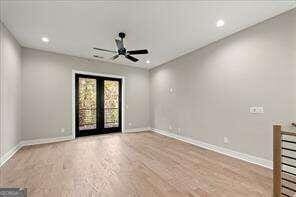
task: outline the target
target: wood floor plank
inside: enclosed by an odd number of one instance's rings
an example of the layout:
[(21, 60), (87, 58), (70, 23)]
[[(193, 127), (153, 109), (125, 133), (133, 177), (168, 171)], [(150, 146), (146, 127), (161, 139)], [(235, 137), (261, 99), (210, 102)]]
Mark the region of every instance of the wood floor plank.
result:
[(236, 159), (151, 132), (142, 132), (140, 133), (103, 135), (79, 138), (71, 141), (24, 147), (19, 151), (5, 164), (0, 168), (1, 178), (0, 187), (26, 187), (30, 196), (70, 197), (87, 196), (119, 197), (124, 196), (138, 197), (136, 196), (151, 197), (155, 196), (164, 197), (190, 197), (194, 196), (201, 197), (228, 197), (232, 196), (239, 197), (244, 196), (253, 197), (272, 197), (272, 171), (265, 168)]

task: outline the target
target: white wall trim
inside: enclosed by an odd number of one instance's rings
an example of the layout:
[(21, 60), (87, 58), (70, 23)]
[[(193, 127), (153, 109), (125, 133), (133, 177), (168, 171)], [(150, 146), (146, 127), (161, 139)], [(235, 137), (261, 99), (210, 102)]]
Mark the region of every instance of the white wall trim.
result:
[(16, 152), (22, 148), (22, 147), (31, 145), (46, 144), (50, 143), (66, 141), (74, 139), (72, 137), (72, 135), (69, 136), (53, 138), (38, 139), (30, 140), (25, 140), (20, 142), (15, 146), (12, 148), (5, 154), (0, 158), (0, 167), (12, 157)]
[[(6, 162), (19, 150), (23, 147), (32, 145), (36, 145), (52, 143), (57, 142), (67, 141), (75, 139), (74, 137), (73, 139), (73, 135), (68, 135), (70, 136), (65, 136), (53, 138), (34, 139), (32, 140), (24, 140), (20, 142), (15, 146), (9, 150), (9, 151), (0, 158), (0, 167)], [(146, 131), (150, 131), (152, 129), (149, 127), (145, 127), (141, 128), (136, 128), (125, 130), (123, 130), (123, 133), (129, 133)]]
[(22, 146), (19, 144), (18, 144), (12, 148), (0, 158), (0, 167), (12, 157)]
[[(8, 153), (4, 154), (4, 148), (3, 135), (4, 125), (3, 127), (4, 121), (4, 100), (3, 102), (4, 94), (4, 62), (3, 58), (5, 54), (4, 53), (4, 39), (2, 39), (4, 37), (3, 32), (4, 34), (4, 30), (1, 29), (0, 32), (1, 40), (0, 38), (0, 167), (2, 164), (2, 160), (4, 161), (8, 156), (9, 155), (7, 155), (10, 151)], [(2, 28), (3, 23), (0, 20), (0, 27)], [(9, 159), (11, 157), (7, 158)]]
[(147, 131), (151, 131), (151, 128), (149, 127), (145, 127), (141, 128), (136, 128), (124, 130), (123, 133), (131, 133), (138, 132)]
[(125, 131), (125, 99), (126, 97), (125, 92), (126, 92), (125, 87), (125, 77), (123, 76), (110, 74), (100, 73), (96, 73), (84, 71), (72, 70), (72, 136), (74, 140), (75, 138), (75, 74), (82, 74), (89, 75), (106, 77), (117, 78), (122, 80), (122, 93), (121, 91), (122, 96), (121, 109), (122, 107), (121, 113), (122, 122), (121, 120), (122, 133), (123, 132)]
[(26, 146), (33, 145), (44, 144), (58, 142), (66, 141), (74, 139), (73, 138), (73, 137), (71, 134), (70, 136), (66, 136), (53, 138), (35, 139), (31, 140), (25, 140), (20, 142), (20, 145), (21, 147)]
[(210, 150), (229, 156), (235, 158), (251, 163), (255, 164), (271, 169), (273, 169), (273, 162), (269, 160), (250, 155), (242, 153), (225, 148), (210, 144), (196, 140), (186, 137), (181, 136), (174, 133), (158, 129), (154, 128), (151, 129), (151, 130), (162, 135), (180, 140), (187, 143)]
[[(251, 163), (255, 164), (271, 169), (273, 168), (273, 162), (269, 160), (242, 153), (225, 148), (210, 144), (196, 140), (185, 137), (166, 131), (158, 129), (148, 127), (144, 127), (142, 128), (138, 128), (123, 130), (124, 132), (122, 133), (127, 133), (147, 131), (151, 130), (152, 131), (168, 137), (174, 138), (190, 144), (210, 150), (235, 158)], [(74, 139), (72, 135), (69, 136), (53, 138), (29, 140), (22, 141), (1, 157), (0, 162), (0, 167), (7, 161), (19, 150), (23, 147), (26, 146), (32, 145), (52, 143), (57, 142), (66, 141)]]

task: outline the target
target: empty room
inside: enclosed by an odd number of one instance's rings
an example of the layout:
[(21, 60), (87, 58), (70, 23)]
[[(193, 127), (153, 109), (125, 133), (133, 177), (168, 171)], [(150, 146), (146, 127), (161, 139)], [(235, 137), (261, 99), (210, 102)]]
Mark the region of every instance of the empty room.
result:
[(0, 0), (0, 50), (0, 197), (199, 197), (296, 197), (296, 1), (153, 1), (86, 1)]

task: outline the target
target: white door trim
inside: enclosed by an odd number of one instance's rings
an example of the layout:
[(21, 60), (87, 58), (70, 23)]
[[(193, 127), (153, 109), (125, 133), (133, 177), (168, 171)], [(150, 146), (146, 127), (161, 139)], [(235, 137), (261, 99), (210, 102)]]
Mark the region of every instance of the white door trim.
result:
[(125, 78), (124, 76), (108, 74), (100, 73), (96, 73), (84, 71), (72, 70), (72, 138), (75, 139), (75, 74), (82, 74), (89, 75), (106, 77), (117, 78), (122, 80), (122, 90), (121, 95), (122, 93), (121, 114), (122, 119), (121, 123), (122, 131), (123, 133), (125, 130)]

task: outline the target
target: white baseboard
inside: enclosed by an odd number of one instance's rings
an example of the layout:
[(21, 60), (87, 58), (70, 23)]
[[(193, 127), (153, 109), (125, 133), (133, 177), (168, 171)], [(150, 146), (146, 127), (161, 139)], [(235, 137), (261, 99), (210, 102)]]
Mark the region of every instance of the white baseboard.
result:
[(66, 136), (53, 138), (37, 139), (31, 140), (25, 140), (20, 142), (20, 144), (22, 147), (25, 146), (33, 145), (44, 144), (58, 142), (72, 140), (73, 138), (73, 137), (71, 134), (70, 136)]
[[(196, 140), (185, 137), (166, 131), (158, 129), (147, 127), (143, 128), (137, 128), (125, 130), (123, 133), (136, 132), (147, 131), (151, 130), (154, 132), (173, 138), (183, 141), (187, 143), (217, 152), (228, 156), (232, 157), (255, 164), (271, 169), (273, 168), (273, 162), (269, 160), (242, 153), (225, 148), (210, 144)], [(42, 139), (30, 140), (22, 141), (5, 154), (0, 158), (0, 167), (14, 155), (18, 150), (24, 146), (42, 144), (72, 140), (74, 136), (69, 136), (53, 138)]]
[(74, 139), (73, 138), (72, 134), (71, 136), (60, 137), (54, 138), (38, 139), (32, 140), (28, 140), (22, 141), (6, 153), (0, 158), (0, 167), (7, 161), (19, 150), (23, 147), (25, 146), (41, 144), (45, 144), (49, 143), (65, 141)]
[(225, 148), (210, 144), (196, 140), (178, 135), (177, 134), (162, 130), (153, 128), (151, 130), (154, 132), (164, 135), (168, 137), (174, 138), (196, 146), (200, 147), (217, 152), (228, 156), (232, 157), (251, 163), (255, 164), (271, 169), (273, 169), (273, 162), (269, 160), (246, 154), (235, 151)]
[(19, 145), (21, 144), (18, 144), (12, 148), (0, 158), (0, 167), (14, 155), (22, 146)]
[(127, 129), (124, 131), (123, 132), (123, 133), (127, 133), (140, 132), (145, 131), (149, 131), (152, 129), (149, 127), (142, 127), (144, 128), (139, 128)]

